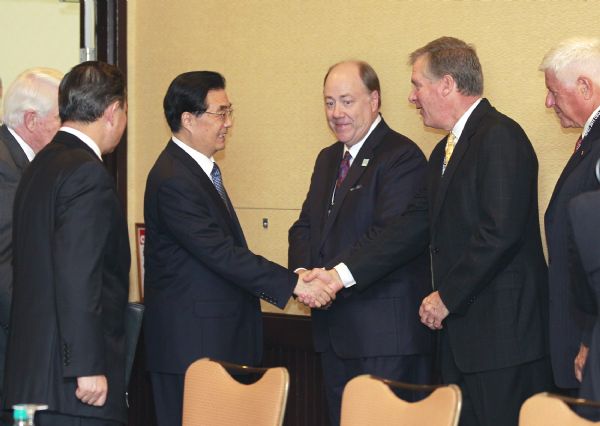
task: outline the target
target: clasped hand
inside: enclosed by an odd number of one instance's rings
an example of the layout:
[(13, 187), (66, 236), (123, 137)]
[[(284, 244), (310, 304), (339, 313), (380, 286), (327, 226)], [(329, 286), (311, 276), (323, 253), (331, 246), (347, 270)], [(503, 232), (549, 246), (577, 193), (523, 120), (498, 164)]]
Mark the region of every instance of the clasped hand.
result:
[(335, 296), (338, 291), (344, 287), (339, 276), (335, 270), (314, 269), (312, 270), (302, 270), (298, 271), (299, 278), (294, 291), (298, 301), (311, 308), (327, 308), (335, 300)]
[(438, 330), (443, 328), (442, 321), (448, 316), (449, 312), (441, 298), (438, 291), (435, 291), (424, 298), (420, 307), (419, 312), (421, 322), (432, 330)]

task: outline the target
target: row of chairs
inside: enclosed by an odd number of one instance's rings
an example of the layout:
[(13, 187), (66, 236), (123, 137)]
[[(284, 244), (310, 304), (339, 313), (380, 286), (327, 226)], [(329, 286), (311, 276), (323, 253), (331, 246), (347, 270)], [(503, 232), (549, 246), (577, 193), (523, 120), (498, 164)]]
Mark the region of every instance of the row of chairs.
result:
[[(285, 367), (279, 367), (260, 369), (220, 362), (204, 358), (193, 363), (186, 372), (183, 411), (183, 426), (227, 426), (232, 425), (279, 426), (283, 424), (289, 385), (289, 375)], [(411, 385), (366, 375), (353, 378), (346, 386), (343, 395), (341, 421), (342, 426), (389, 425), (420, 426), (457, 426), (462, 402), (460, 388), (455, 385)], [(542, 393), (529, 398), (521, 407), (519, 426), (587, 426), (600, 424), (580, 418), (568, 405), (586, 405), (600, 409), (600, 403)], [(429, 396), (415, 403), (410, 403), (398, 398), (394, 392), (394, 388), (415, 391), (430, 391)], [(233, 378), (230, 372), (237, 377), (260, 375), (259, 379), (251, 384), (244, 384)]]

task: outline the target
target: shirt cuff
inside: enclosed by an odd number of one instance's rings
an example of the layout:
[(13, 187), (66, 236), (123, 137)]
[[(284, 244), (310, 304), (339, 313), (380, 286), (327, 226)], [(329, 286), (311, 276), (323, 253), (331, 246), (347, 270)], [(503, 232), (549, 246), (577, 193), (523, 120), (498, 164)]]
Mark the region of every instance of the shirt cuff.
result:
[(356, 282), (352, 274), (347, 266), (344, 263), (340, 263), (334, 267), (340, 277), (345, 288), (351, 287), (352, 286), (356, 284)]

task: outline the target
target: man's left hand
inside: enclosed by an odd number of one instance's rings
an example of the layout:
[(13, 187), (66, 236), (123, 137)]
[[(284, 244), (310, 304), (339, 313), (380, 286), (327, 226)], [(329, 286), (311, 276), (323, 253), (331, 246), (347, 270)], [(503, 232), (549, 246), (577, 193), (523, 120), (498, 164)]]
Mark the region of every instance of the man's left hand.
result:
[(435, 291), (423, 299), (419, 312), (421, 322), (432, 330), (438, 330), (443, 328), (442, 321), (448, 316), (449, 312), (439, 295), (439, 291)]

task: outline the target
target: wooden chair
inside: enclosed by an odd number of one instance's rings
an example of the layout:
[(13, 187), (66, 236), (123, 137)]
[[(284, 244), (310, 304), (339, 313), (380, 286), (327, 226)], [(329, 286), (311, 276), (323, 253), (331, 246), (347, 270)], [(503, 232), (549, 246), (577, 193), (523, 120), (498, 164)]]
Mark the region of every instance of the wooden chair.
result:
[[(415, 385), (397, 382), (368, 375), (361, 375), (350, 380), (345, 387), (342, 400), (341, 426), (355, 426), (376, 425), (381, 426), (392, 425), (415, 426), (457, 426), (459, 418), (462, 400), (459, 387), (455, 385)], [(425, 399), (415, 402), (407, 402), (397, 397), (391, 388), (397, 388), (410, 391), (431, 392)]]
[[(184, 386), (183, 419), (182, 426), (237, 426), (241, 425), (270, 426), (282, 426), (289, 387), (289, 376), (287, 370), (283, 367), (268, 368), (260, 369), (220, 362), (204, 358), (193, 363), (186, 372)], [(237, 381), (229, 374), (228, 370), (243, 374), (250, 373), (262, 373), (262, 377), (253, 384), (243, 384)]]
[(600, 422), (591, 421), (583, 418), (573, 411), (569, 406), (582, 406), (589, 407), (600, 411), (600, 403), (579, 398), (573, 398), (547, 393), (539, 393), (526, 400), (521, 407), (519, 419), (519, 426), (581, 426), (600, 425)]

